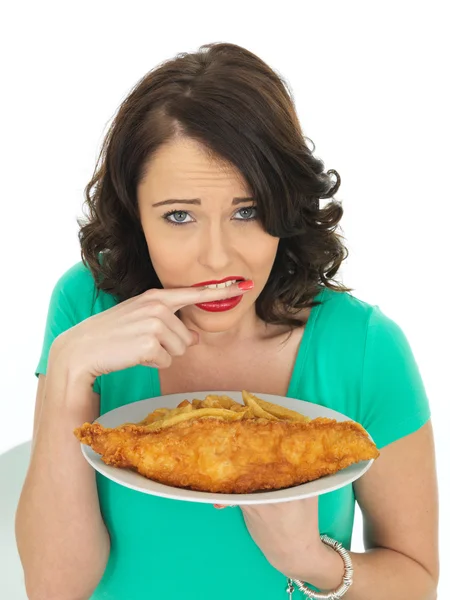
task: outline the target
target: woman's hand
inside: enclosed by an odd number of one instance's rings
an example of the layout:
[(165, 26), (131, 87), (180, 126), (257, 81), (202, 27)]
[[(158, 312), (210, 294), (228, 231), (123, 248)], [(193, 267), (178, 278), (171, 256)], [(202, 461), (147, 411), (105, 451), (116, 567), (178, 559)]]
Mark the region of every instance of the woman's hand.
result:
[[(263, 553), (268, 561), (278, 570), (288, 577), (298, 578), (299, 569), (304, 570), (305, 574), (310, 572), (316, 560), (323, 555), (324, 546), (320, 538), (318, 523), (318, 496), (310, 498), (272, 504), (254, 505), (242, 505), (241, 508), (247, 528), (254, 541)], [(223, 505), (214, 505), (219, 509)]]
[(245, 293), (237, 283), (228, 287), (212, 289), (195, 287), (164, 289), (151, 289), (100, 313), (88, 318), (61, 334), (55, 339), (53, 352), (64, 358), (76, 374), (85, 376), (93, 382), (95, 378), (101, 375), (139, 365), (151, 366), (159, 368), (169, 367), (172, 362), (172, 357), (183, 355), (190, 346), (198, 342), (198, 333), (188, 329), (174, 313), (185, 306), (205, 302), (229, 298)]

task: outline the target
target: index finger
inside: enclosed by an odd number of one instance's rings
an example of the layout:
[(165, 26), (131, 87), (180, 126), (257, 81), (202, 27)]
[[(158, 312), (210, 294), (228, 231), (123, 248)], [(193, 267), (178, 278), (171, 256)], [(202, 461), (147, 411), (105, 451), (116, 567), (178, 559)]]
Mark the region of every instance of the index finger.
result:
[(164, 294), (164, 302), (175, 312), (185, 306), (191, 305), (203, 302), (209, 302), (233, 297), (244, 294), (247, 290), (243, 290), (238, 287), (238, 282), (230, 286), (221, 288), (200, 288), (196, 287), (186, 288), (174, 288), (161, 290)]

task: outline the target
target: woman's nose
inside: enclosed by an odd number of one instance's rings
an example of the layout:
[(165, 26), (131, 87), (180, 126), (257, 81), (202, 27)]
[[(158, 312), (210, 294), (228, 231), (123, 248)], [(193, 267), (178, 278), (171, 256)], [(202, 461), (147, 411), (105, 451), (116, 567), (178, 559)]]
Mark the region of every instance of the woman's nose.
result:
[(218, 273), (224, 273), (231, 262), (231, 250), (229, 241), (225, 232), (219, 227), (215, 226), (202, 233), (203, 237), (201, 241), (201, 247), (199, 261), (201, 264)]

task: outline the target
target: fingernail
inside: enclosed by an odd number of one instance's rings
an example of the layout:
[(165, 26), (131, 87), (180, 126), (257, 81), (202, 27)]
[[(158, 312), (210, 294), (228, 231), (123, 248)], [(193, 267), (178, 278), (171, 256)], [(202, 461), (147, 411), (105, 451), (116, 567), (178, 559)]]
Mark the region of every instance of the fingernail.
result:
[(239, 289), (244, 290), (249, 290), (253, 288), (254, 286), (254, 282), (251, 280), (246, 280), (238, 283), (238, 285)]
[(214, 504), (213, 506), (218, 509), (222, 509), (226, 507), (223, 505)]

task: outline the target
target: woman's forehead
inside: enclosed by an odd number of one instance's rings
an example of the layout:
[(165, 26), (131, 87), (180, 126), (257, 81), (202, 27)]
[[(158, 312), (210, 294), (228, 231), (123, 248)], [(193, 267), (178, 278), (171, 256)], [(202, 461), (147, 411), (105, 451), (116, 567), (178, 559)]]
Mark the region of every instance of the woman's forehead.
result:
[(188, 142), (184, 140), (175, 140), (161, 147), (153, 156), (146, 169), (146, 176), (139, 186), (143, 195), (151, 197), (152, 201), (157, 202), (167, 199), (195, 199), (200, 200), (201, 204), (222, 202), (230, 204), (236, 198), (242, 199), (244, 197), (251, 200), (250, 191), (241, 173), (234, 166), (229, 163), (211, 158), (197, 142)]

